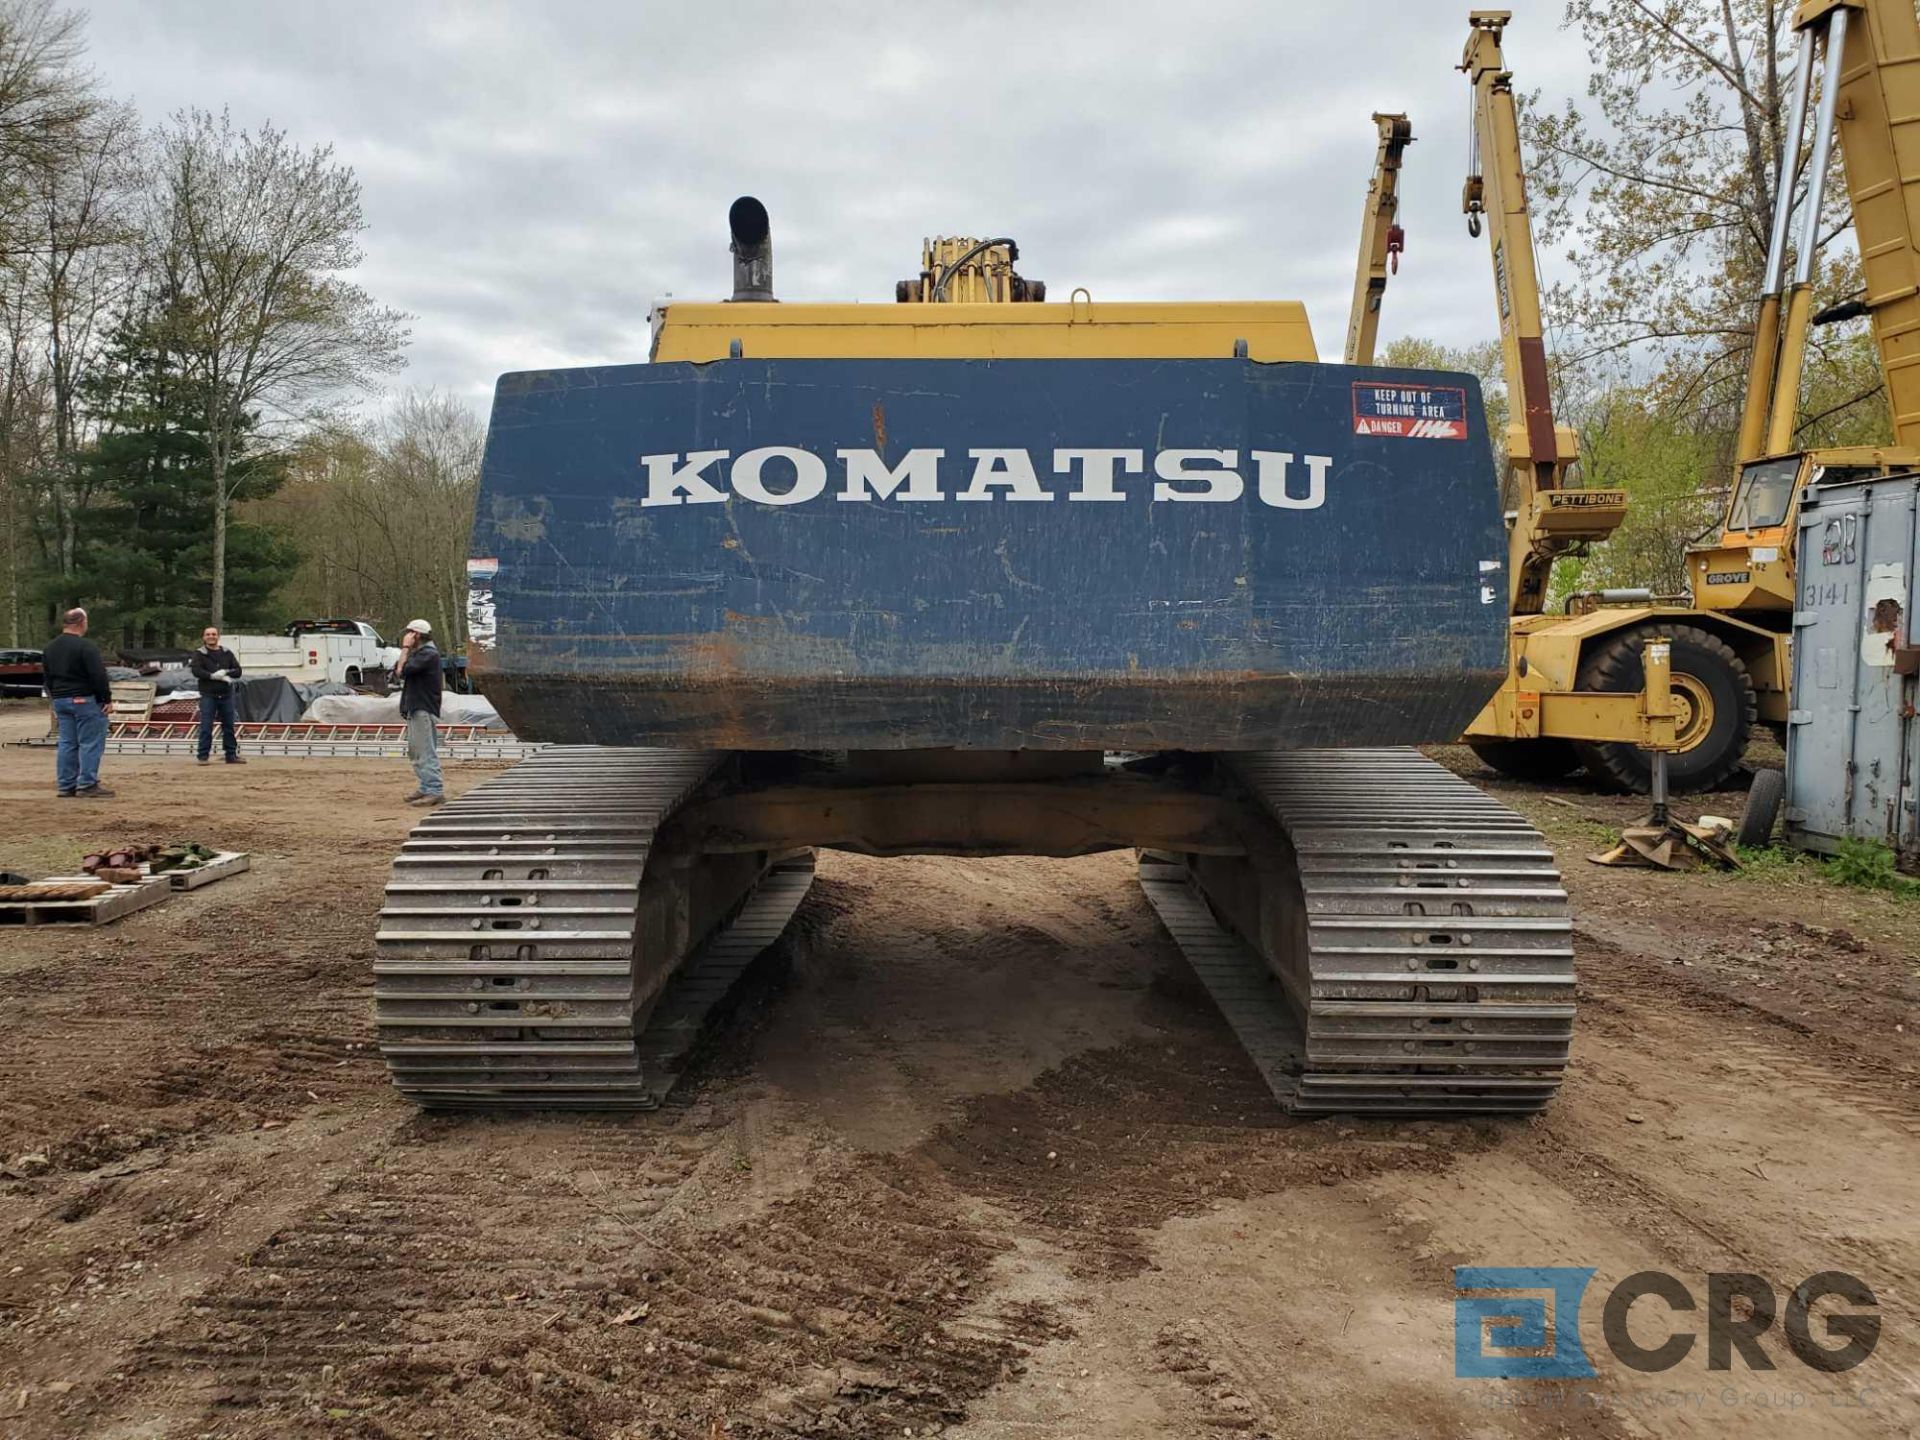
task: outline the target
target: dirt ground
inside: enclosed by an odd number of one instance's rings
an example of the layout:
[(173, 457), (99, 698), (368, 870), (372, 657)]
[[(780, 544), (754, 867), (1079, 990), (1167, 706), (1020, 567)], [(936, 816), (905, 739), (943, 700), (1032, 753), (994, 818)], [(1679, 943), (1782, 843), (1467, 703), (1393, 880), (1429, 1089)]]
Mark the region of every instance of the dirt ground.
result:
[[(1811, 865), (1750, 877), (1647, 877), (1594, 868), (1582, 857), (1637, 806), (1576, 789), (1553, 794), (1496, 781), (1461, 751), (1445, 757), (1542, 825), (1560, 850), (1576, 907), (1581, 1009), (1570, 1081), (1543, 1117), (1474, 1124), (1285, 1119), (1114, 855), (1071, 861), (874, 860), (827, 854), (792, 943), (751, 981), (748, 1000), (669, 1108), (642, 1117), (425, 1118), (392, 1096), (371, 1043), (369, 960), (386, 864), (412, 821), (401, 762), (257, 761), (243, 769), (108, 757), (113, 802), (55, 800), (47, 751), (0, 748), (0, 867), (46, 873), (111, 839), (193, 838), (254, 852), (255, 869), (99, 930), (0, 929), (0, 1437), (712, 1437), (930, 1435), (958, 1437), (1912, 1435), (1920, 1421), (1919, 903), (1839, 888)], [(1596, 1380), (1456, 1379), (1454, 1265), (1593, 1266), (1580, 1326)], [(1778, 1292), (1835, 1269), (1872, 1287), (1882, 1330), (1872, 1357), (1842, 1375), (1811, 1370), (1767, 1329), (1763, 1368), (1712, 1368), (1704, 1321), (1709, 1272), (1752, 1272)], [(1702, 1332), (1674, 1369), (1644, 1374), (1614, 1360), (1602, 1338), (1602, 1298), (1617, 1280), (1644, 1269), (1671, 1272), (1702, 1307), (1685, 1315), (1642, 1300), (1629, 1324), (1641, 1343)], [(33, 706), (0, 707), (0, 740), (39, 728)], [(453, 765), (455, 791), (490, 772)]]

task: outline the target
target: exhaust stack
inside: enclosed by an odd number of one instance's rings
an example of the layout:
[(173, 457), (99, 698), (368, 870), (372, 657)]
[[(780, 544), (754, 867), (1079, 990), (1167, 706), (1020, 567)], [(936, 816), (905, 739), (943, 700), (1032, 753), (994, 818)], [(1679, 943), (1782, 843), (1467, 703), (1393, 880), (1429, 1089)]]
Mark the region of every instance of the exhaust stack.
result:
[(732, 297), (733, 302), (774, 302), (776, 298), (772, 288), (772, 257), (769, 216), (765, 206), (753, 196), (741, 196), (729, 208), (730, 250), (733, 256), (734, 287)]

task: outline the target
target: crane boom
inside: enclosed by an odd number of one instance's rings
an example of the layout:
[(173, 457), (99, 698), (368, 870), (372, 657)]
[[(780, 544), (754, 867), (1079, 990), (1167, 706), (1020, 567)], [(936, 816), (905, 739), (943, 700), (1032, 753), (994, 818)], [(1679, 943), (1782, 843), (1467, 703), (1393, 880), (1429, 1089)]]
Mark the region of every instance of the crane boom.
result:
[(1578, 459), (1577, 437), (1555, 423), (1549, 383), (1541, 302), (1511, 72), (1505, 66), (1501, 42), (1511, 11), (1471, 11), (1470, 32), (1461, 67), (1472, 85), (1476, 172), (1468, 177), (1462, 199), (1471, 232), (1478, 235), (1484, 222), (1489, 236), (1500, 325), (1500, 342), (1511, 417), (1506, 438), (1512, 501), (1509, 536), (1509, 600), (1512, 615), (1538, 614), (1544, 609), (1553, 561), (1567, 550), (1608, 537), (1625, 516), (1625, 492), (1565, 488), (1566, 473)]
[[(1920, 21), (1910, 0), (1803, 0), (1794, 17), (1800, 41), (1794, 89), (1782, 150), (1769, 247), (1738, 444), (1739, 463), (1791, 453), (1811, 314), (1814, 263), (1819, 245), (1823, 188), (1834, 139), (1839, 138), (1865, 285), (1864, 298), (1832, 318), (1867, 314), (1887, 391), (1897, 446), (1920, 446), (1920, 214), (1920, 177), (1899, 161), (1920, 143)], [(1785, 269), (1797, 171), (1817, 54), (1823, 73), (1792, 285), (1786, 285)]]
[[(1824, 481), (1906, 472), (1920, 465), (1920, 175), (1911, 158), (1920, 144), (1920, 22), (1912, 0), (1802, 0), (1793, 20), (1799, 35), (1798, 69), (1781, 156), (1768, 255), (1738, 442), (1738, 471), (1718, 538), (1690, 550), (1687, 565), (1695, 599), (1700, 608), (1785, 632), (1797, 606), (1797, 514), (1805, 487)], [(1808, 333), (1812, 324), (1867, 315), (1891, 414), (1893, 443), (1875, 446), (1794, 449)], [(1865, 286), (1863, 295), (1815, 316), (1811, 313), (1815, 261), (1821, 238), (1823, 187), (1835, 141), (1840, 147)], [(1787, 245), (1816, 69), (1821, 77), (1791, 284), (1786, 283)]]
[(1344, 356), (1345, 364), (1372, 365), (1374, 360), (1381, 305), (1391, 267), (1395, 267), (1405, 239), (1397, 221), (1399, 176), (1404, 148), (1415, 140), (1405, 113), (1376, 113), (1372, 116), (1379, 134), (1376, 159), (1363, 216), (1356, 279)]
[(1920, 146), (1920, 19), (1911, 0), (1805, 0), (1794, 21), (1804, 37), (1823, 22), (1827, 29), (1828, 71), (1838, 75), (1836, 118), (1856, 236), (1866, 280), (1864, 303), (1887, 389), (1895, 444), (1920, 447), (1920, 172), (1911, 161)]
[(1800, 31), (1799, 53), (1770, 231), (1770, 240), (1751, 354), (1747, 390), (1737, 445), (1738, 461), (1744, 464), (1759, 457), (1765, 448), (1779, 353), (1788, 232), (1791, 220), (1793, 179), (1801, 146), (1811, 82), (1814, 37), (1811, 30)]

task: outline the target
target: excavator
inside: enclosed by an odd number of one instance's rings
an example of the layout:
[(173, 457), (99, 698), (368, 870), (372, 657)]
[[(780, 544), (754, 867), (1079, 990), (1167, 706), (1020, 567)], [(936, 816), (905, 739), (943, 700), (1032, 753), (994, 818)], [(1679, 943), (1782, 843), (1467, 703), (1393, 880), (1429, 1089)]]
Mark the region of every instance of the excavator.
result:
[(1073, 855), (1133, 849), (1144, 893), (1284, 1108), (1307, 1113), (1496, 1114), (1539, 1110), (1561, 1082), (1574, 1018), (1571, 919), (1553, 851), (1527, 821), (1410, 747), (1454, 740), (1507, 671), (1507, 617), (1497, 587), (1508, 553), (1479, 386), (1461, 373), (1322, 363), (1298, 302), (1048, 302), (1010, 237), (930, 239), (892, 306), (808, 303), (777, 295), (768, 209), (744, 196), (729, 210), (732, 298), (657, 306), (648, 362), (503, 375), (493, 400), (469, 569), (470, 670), (519, 736), (545, 748), (422, 819), (394, 860), (373, 959), (378, 1043), (398, 1090), (427, 1109), (650, 1108), (668, 1094), (750, 963), (780, 936), (807, 892), (820, 848), (874, 855)]
[[(1597, 711), (1595, 700), (1642, 687), (1641, 651), (1649, 638), (1670, 638), (1676, 747), (1665, 761), (1674, 790), (1709, 790), (1725, 784), (1742, 762), (1754, 722), (1784, 729), (1791, 719), (1789, 646), (1795, 600), (1793, 541), (1800, 497), (1809, 483), (1908, 472), (1920, 459), (1919, 253), (1920, 191), (1896, 159), (1920, 100), (1920, 32), (1911, 0), (1807, 0), (1795, 14), (1800, 46), (1738, 448), (1739, 470), (1718, 535), (1686, 557), (1691, 595), (1663, 601), (1646, 590), (1613, 590), (1570, 596), (1565, 614), (1546, 613), (1547, 584), (1554, 559), (1607, 538), (1627, 514), (1621, 490), (1565, 486), (1579, 451), (1574, 433), (1552, 423), (1534, 254), (1512, 85), (1501, 47), (1510, 11), (1474, 11), (1462, 67), (1473, 86), (1479, 172), (1468, 179), (1463, 204), (1475, 234), (1485, 222), (1491, 244), (1505, 370), (1515, 419), (1509, 427), (1512, 646), (1507, 680), (1465, 733), (1471, 748), (1494, 769), (1531, 781), (1559, 779), (1583, 767), (1598, 782), (1631, 791), (1649, 789), (1653, 752), (1629, 708)], [(1895, 445), (1795, 451), (1792, 446), (1809, 325), (1868, 314), (1892, 404)], [(1822, 192), (1837, 129), (1867, 283), (1865, 297), (1816, 316), (1809, 313)], [(1785, 286), (1788, 240), (1817, 48), (1824, 64), (1793, 283)], [(1756, 839), (1764, 826), (1742, 824), (1743, 838)]]

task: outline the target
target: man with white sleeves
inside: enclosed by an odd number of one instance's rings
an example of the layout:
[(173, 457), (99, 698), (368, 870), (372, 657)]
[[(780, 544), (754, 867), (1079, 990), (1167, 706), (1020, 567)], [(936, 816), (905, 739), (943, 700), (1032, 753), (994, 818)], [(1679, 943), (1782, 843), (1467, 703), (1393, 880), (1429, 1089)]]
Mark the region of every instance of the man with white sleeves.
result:
[(220, 645), (221, 635), (218, 627), (208, 626), (203, 632), (203, 645), (190, 656), (189, 668), (196, 681), (199, 694), (198, 764), (210, 763), (213, 723), (219, 721), (225, 762), (231, 764), (245, 763), (238, 753), (235, 730), (236, 715), (233, 683), (243, 673), (234, 652)]

